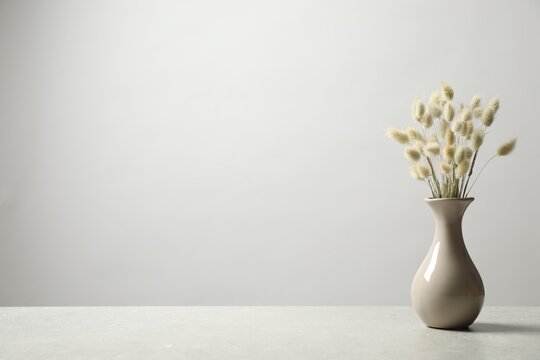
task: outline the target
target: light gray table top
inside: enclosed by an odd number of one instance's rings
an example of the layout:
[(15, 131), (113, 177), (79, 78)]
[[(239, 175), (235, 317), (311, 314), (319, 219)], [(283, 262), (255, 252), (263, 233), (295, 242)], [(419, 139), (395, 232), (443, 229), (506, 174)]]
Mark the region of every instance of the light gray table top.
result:
[(82, 307), (8, 308), (0, 308), (0, 359), (131, 359), (322, 359), (500, 359), (540, 359), (540, 307), (485, 307), (476, 322), (468, 331), (448, 331), (425, 328), (410, 307)]

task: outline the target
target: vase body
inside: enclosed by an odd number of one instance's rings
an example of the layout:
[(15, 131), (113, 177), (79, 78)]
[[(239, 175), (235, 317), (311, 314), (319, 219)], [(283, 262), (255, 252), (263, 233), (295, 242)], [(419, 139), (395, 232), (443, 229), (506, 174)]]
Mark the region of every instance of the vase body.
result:
[(414, 277), (411, 290), (412, 303), (418, 315), (427, 326), (436, 328), (449, 329), (465, 328), (472, 324), (480, 312), (483, 305), (485, 293), (483, 283), (479, 273), (471, 259), (465, 246), (462, 234), (462, 217), (467, 207), (475, 199), (468, 198), (464, 199), (426, 199), (434, 214), (436, 223), (434, 239), (427, 255)]

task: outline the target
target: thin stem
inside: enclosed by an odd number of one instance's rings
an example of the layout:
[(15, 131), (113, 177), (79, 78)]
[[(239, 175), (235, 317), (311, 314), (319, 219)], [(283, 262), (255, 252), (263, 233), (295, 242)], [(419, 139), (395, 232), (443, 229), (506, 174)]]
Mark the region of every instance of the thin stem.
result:
[(450, 197), (456, 197), (454, 196), (455, 190), (455, 179), (456, 181), (455, 174), (455, 167), (456, 167), (453, 161), (452, 160), (451, 167), (452, 165), (451, 183), (451, 188), (449, 192), (450, 193)]
[(424, 180), (428, 185), (432, 194), (433, 198), (435, 198), (436, 197), (433, 190), (431, 183), (430, 184), (429, 179), (424, 179)]
[(463, 188), (463, 193), (462, 197), (465, 197), (466, 195), (467, 188), (470, 180), (470, 178), (473, 173), (473, 168), (474, 168), (477, 156), (479, 150), (476, 150), (474, 154), (472, 162), (464, 189)]
[(481, 169), (480, 171), (473, 182), (469, 190), (466, 194), (467, 197), (469, 193), (472, 189), (474, 185), (482, 173), (484, 169), (489, 163), (490, 161), (496, 157), (497, 157), (497, 155), (493, 155), (490, 159), (488, 159)]
[(432, 163), (429, 157), (427, 155), (426, 157), (427, 161), (430, 167), (432, 176), (434, 180), (437, 191), (437, 193), (440, 195), (437, 197), (441, 197), (441, 191), (439, 182), (434, 170)]

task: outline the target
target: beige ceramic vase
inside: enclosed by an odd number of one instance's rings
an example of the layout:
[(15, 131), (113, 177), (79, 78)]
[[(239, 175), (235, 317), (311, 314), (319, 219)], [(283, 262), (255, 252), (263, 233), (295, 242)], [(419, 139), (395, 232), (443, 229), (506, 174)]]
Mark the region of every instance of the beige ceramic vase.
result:
[(425, 199), (433, 211), (436, 223), (434, 239), (430, 249), (414, 278), (411, 291), (413, 306), (420, 317), (427, 326), (435, 328), (450, 329), (465, 328), (472, 324), (479, 314), (484, 302), (484, 289), (481, 277), (470, 257), (464, 243), (461, 225), (464, 212), (474, 198), (467, 198), (463, 199)]

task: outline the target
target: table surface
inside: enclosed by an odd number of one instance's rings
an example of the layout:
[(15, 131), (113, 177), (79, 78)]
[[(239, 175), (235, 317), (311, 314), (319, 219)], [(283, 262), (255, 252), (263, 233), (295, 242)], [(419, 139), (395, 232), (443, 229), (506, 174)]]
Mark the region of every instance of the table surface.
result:
[(0, 309), (0, 359), (131, 359), (319, 359), (491, 359), (540, 359), (540, 307), (485, 307), (477, 320), (468, 330), (454, 331), (431, 329), (424, 326), (410, 307), (5, 307)]

